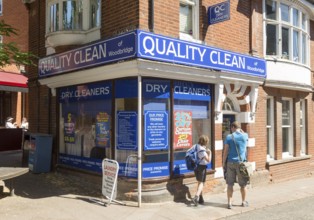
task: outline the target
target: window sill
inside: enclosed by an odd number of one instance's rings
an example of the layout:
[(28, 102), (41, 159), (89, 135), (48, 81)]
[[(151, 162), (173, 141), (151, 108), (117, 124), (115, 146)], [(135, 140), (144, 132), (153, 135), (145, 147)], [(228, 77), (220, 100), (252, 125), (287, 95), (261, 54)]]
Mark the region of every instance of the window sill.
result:
[(303, 155), (305, 156), (300, 156), (296, 157), (286, 158), (279, 160), (274, 160), (266, 162), (267, 165), (270, 166), (282, 164), (287, 163), (298, 161), (310, 159), (313, 156), (309, 155)]
[(94, 28), (86, 31), (82, 30), (78, 31), (77, 30), (69, 31), (60, 31), (49, 33), (46, 34), (47, 47), (52, 47), (54, 48), (60, 46), (74, 45), (78, 45), (85, 44), (90, 42), (95, 41), (100, 39), (100, 28)]
[(195, 43), (201, 44), (203, 42), (201, 41), (196, 39), (191, 35), (183, 33), (180, 33), (180, 38), (179, 36), (180, 40), (183, 40)]
[(297, 65), (301, 67), (309, 68), (309, 64), (305, 64), (300, 62), (293, 61), (288, 59), (281, 58), (275, 55), (266, 55), (265, 59), (267, 60), (265, 61), (271, 61), (275, 62), (284, 63), (290, 64)]

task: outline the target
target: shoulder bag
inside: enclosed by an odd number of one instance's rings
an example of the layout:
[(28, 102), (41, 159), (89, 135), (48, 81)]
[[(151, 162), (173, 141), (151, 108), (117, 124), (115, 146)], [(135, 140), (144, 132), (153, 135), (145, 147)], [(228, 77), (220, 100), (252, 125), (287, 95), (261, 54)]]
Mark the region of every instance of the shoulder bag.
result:
[(232, 137), (234, 144), (235, 144), (239, 159), (239, 164), (240, 174), (245, 178), (250, 179), (250, 177), (253, 173), (253, 171), (252, 164), (250, 162), (246, 161), (242, 161), (241, 157), (239, 153), (238, 147), (235, 141), (233, 134), (232, 133)]

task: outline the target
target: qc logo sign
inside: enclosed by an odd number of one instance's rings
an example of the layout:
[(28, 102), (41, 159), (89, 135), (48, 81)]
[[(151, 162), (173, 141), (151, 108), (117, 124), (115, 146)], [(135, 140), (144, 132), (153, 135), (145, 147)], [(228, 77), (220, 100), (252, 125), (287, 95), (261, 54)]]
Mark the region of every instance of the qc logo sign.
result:
[(230, 18), (230, 3), (231, 2), (227, 1), (209, 7), (208, 10), (208, 23), (209, 25), (224, 21), (229, 20)]

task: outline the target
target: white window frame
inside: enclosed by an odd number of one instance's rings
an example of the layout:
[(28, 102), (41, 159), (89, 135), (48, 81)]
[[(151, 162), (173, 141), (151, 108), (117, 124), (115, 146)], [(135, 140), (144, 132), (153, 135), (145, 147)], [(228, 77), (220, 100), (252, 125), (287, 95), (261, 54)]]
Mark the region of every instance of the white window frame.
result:
[[(300, 155), (306, 155), (307, 146), (307, 136), (306, 123), (307, 119), (306, 114), (306, 101), (303, 99), (301, 99), (300, 102), (300, 137), (301, 141), (300, 145), (301, 145), (300, 151)], [(302, 124), (301, 122), (302, 120)]]
[[(284, 0), (271, 0), (277, 3), (276, 12), (276, 20), (266, 18), (266, 1), (268, 0), (263, 0), (263, 8), (264, 30), (264, 56), (267, 57), (285, 60), (298, 63), (309, 66), (309, 61), (310, 51), (309, 47), (310, 35), (309, 36), (310, 27), (309, 16), (306, 11), (296, 4), (293, 4), (292, 2)], [(267, 24), (275, 25), (277, 30), (276, 38), (277, 50), (275, 55), (270, 55), (272, 54), (267, 55), (267, 35), (266, 30)], [(287, 59), (285, 55), (282, 54), (282, 28), (288, 28), (289, 32), (289, 58)], [(289, 11), (290, 21), (288, 22), (281, 20), (281, 4), (289, 5)], [(298, 59), (295, 59), (293, 53), (293, 34), (294, 30), (298, 32), (298, 43), (297, 41), (298, 49)], [(293, 25), (293, 9), (297, 9), (299, 17), (298, 26)], [(302, 28), (302, 18), (303, 18), (302, 14), (306, 15), (305, 16), (305, 29)], [(304, 47), (302, 47), (302, 36), (306, 36), (306, 41)], [(307, 49), (304, 54), (303, 49)]]
[[(268, 103), (270, 104), (269, 108), (269, 112), (270, 114), (271, 115), (267, 115), (267, 120), (269, 116), (270, 118), (270, 124), (268, 124), (268, 119), (266, 122), (266, 127), (268, 136), (267, 145), (267, 161), (274, 160), (275, 156), (274, 133), (274, 98), (272, 97), (267, 97), (266, 108), (267, 110), (268, 108)], [(268, 110), (267, 113), (268, 114)]]
[(199, 10), (199, 0), (180, 0), (180, 4), (183, 4), (192, 6), (192, 35), (180, 32), (180, 39), (185, 40), (196, 42), (199, 42), (199, 31), (200, 33), (199, 24), (200, 13)]
[[(289, 130), (288, 129), (289, 140), (288, 151), (284, 152), (283, 149), (283, 138), (285, 138), (282, 135), (282, 158), (286, 158), (293, 157), (293, 152), (294, 154), (293, 147), (293, 139), (294, 141), (293, 134), (293, 123), (294, 125), (293, 118), (293, 100), (290, 98), (282, 98), (282, 102), (284, 101), (288, 101), (289, 103), (289, 120), (290, 124), (288, 125), (282, 125), (282, 129), (284, 128), (288, 128)], [(283, 132), (281, 132), (282, 134), (283, 135)]]

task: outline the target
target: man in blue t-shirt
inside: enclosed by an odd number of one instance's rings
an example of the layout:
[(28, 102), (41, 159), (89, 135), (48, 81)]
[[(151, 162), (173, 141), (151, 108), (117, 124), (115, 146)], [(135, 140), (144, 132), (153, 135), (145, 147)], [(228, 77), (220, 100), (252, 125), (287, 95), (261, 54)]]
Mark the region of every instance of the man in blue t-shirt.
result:
[[(226, 177), (225, 175), (226, 183), (228, 186), (227, 190), (228, 204), (228, 209), (232, 209), (232, 204), (233, 186), (237, 180), (241, 188), (242, 204), (244, 207), (248, 206), (248, 202), (246, 200), (246, 186), (248, 183), (248, 179), (244, 178), (240, 175), (239, 166), (240, 159), (239, 158), (239, 153), (242, 161), (246, 161), (247, 147), (248, 136), (240, 127), (240, 123), (236, 121), (231, 124), (231, 129), (232, 133), (227, 136), (224, 143), (223, 162), (223, 166), (226, 171)], [(238, 148), (238, 153), (237, 151)]]

